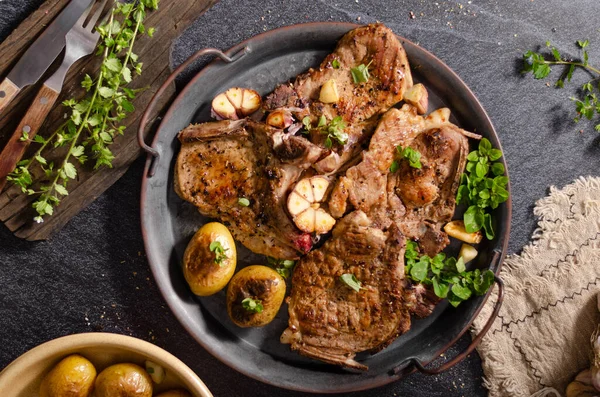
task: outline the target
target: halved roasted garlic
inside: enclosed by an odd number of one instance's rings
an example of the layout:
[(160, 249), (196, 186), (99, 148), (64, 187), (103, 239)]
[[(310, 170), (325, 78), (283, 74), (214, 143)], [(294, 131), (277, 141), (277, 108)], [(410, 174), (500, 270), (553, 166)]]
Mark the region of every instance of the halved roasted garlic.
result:
[(255, 91), (250, 89), (235, 87), (233, 87), (215, 97), (212, 102), (212, 112), (215, 117), (219, 119), (223, 119), (236, 120), (250, 115), (258, 110), (262, 104), (262, 100), (259, 94)]
[(300, 180), (289, 195), (287, 203), (288, 210), (298, 228), (304, 232), (309, 233), (324, 234), (331, 230), (336, 222), (334, 218), (322, 208), (320, 208), (320, 204), (324, 199), (330, 182), (325, 178), (320, 175)]
[(272, 112), (267, 116), (266, 123), (271, 126), (282, 129), (284, 129), (290, 126), (294, 123), (294, 119), (290, 111), (281, 109), (277, 109)]

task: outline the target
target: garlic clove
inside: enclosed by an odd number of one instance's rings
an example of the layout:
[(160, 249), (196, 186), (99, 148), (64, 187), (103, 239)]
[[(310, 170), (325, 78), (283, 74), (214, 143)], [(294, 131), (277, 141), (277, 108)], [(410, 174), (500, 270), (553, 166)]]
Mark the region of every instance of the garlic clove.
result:
[(464, 243), (463, 243), (460, 250), (459, 254), (459, 258), (462, 257), (465, 264), (471, 261), (477, 257), (478, 253), (478, 251), (472, 246), (468, 244)]
[(444, 226), (444, 230), (448, 235), (464, 242), (472, 244), (476, 244), (480, 243), (483, 237), (481, 231), (469, 233), (465, 230), (464, 221), (460, 220), (455, 220), (448, 223)]
[(299, 194), (293, 191), (288, 196), (287, 206), (289, 212), (293, 217), (301, 213), (312, 205), (303, 197)]
[(237, 109), (241, 109), (242, 105), (243, 95), (243, 89), (238, 87), (234, 87), (229, 89), (225, 92), (225, 94), (227, 98), (233, 106)]
[(256, 91), (248, 89), (243, 89), (243, 95), (242, 104), (240, 109), (242, 114), (245, 116), (247, 116), (257, 111), (260, 107), (262, 103), (261, 96)]
[(329, 214), (325, 211), (320, 208), (315, 211), (314, 230), (317, 234), (323, 234), (328, 232), (332, 229), (336, 222), (334, 218)]
[(329, 181), (325, 178), (320, 176), (316, 176), (311, 178), (310, 177), (310, 181), (314, 197), (314, 202), (321, 202), (325, 195), (329, 186)]
[(567, 387), (566, 392), (566, 397), (597, 397), (599, 394), (597, 390), (593, 386), (584, 384), (580, 382), (575, 381), (570, 383)]
[(426, 122), (429, 123), (436, 125), (443, 124), (449, 121), (451, 113), (450, 109), (446, 108), (440, 108), (430, 113), (425, 119)]
[(296, 185), (294, 189), (294, 191), (301, 195), (302, 196), (310, 203), (314, 203), (315, 201), (311, 184), (309, 179), (301, 179)]
[(320, 91), (319, 101), (323, 103), (335, 103), (339, 101), (339, 96), (336, 83), (334, 79), (328, 79), (323, 85)]
[(234, 120), (238, 119), (237, 113), (235, 108), (224, 93), (221, 93), (214, 98), (212, 102), (212, 109), (215, 114), (223, 119)]
[(418, 114), (424, 114), (427, 112), (428, 104), (428, 94), (427, 90), (423, 84), (419, 83), (414, 85), (413, 87), (405, 92), (403, 100), (416, 107)]
[(304, 232), (308, 233), (312, 233), (315, 229), (315, 210), (312, 208), (308, 208), (294, 218), (294, 222), (299, 229)]
[(292, 115), (289, 111), (279, 110), (275, 110), (268, 115), (266, 121), (267, 124), (277, 128), (284, 129), (292, 125), (294, 122)]

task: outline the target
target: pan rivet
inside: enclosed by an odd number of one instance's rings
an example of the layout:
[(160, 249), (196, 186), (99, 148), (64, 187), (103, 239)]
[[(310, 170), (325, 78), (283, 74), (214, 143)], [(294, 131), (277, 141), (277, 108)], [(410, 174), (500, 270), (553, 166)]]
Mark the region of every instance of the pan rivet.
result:
[(46, 105), (48, 103), (48, 99), (46, 97), (42, 97), (40, 100), (40, 102), (42, 105)]
[(23, 128), (23, 131), (27, 133), (29, 133), (31, 131), (31, 127), (29, 125), (25, 125)]
[(0, 91), (0, 98), (4, 98), (6, 95), (5, 91)]

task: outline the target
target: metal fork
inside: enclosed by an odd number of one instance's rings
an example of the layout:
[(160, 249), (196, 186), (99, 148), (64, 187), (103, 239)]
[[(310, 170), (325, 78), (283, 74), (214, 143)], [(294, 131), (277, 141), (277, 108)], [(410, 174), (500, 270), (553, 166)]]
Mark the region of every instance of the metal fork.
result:
[(96, 24), (105, 7), (108, 0), (103, 0), (86, 25), (85, 22), (97, 2), (93, 2), (83, 14), (66, 36), (66, 51), (61, 65), (51, 77), (47, 79), (36, 96), (25, 115), (5, 147), (0, 154), (0, 192), (4, 188), (8, 174), (13, 171), (25, 152), (31, 141), (36, 135), (59, 96), (67, 73), (70, 68), (76, 61), (93, 52), (100, 37), (99, 33), (94, 30)]

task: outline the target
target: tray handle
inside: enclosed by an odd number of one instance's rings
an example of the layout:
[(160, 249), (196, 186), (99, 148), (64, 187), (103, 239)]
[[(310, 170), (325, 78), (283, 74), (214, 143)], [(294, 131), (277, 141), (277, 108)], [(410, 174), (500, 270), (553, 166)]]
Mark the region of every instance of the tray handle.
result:
[(165, 91), (173, 82), (179, 74), (180, 74), (189, 66), (199, 58), (206, 55), (213, 55), (228, 63), (235, 62), (251, 51), (246, 45), (240, 50), (231, 56), (229, 56), (217, 49), (211, 48), (205, 48), (200, 50), (194, 54), (178, 67), (173, 72), (156, 92), (150, 101), (141, 119), (137, 135), (139, 146), (152, 158), (147, 177), (152, 177), (155, 173), (156, 168), (160, 155), (158, 151), (151, 146), (147, 145), (144, 139), (144, 134), (151, 115), (159, 99)]
[[(426, 368), (421, 361), (414, 357), (406, 359), (410, 363), (406, 366), (398, 366), (392, 369), (390, 373), (393, 376), (406, 371), (412, 366), (422, 373), (430, 375), (437, 375), (449, 369), (463, 360), (477, 347), (485, 335), (489, 330), (493, 324), (501, 308), (504, 297), (504, 283), (498, 276), (494, 276), (494, 281), (498, 286), (498, 298), (494, 306), (494, 308), (488, 320), (485, 325), (479, 333), (471, 342), (469, 346), (460, 354), (436, 368)], [(493, 259), (492, 260), (492, 264), (496, 263), (500, 257), (500, 253), (496, 251)]]

